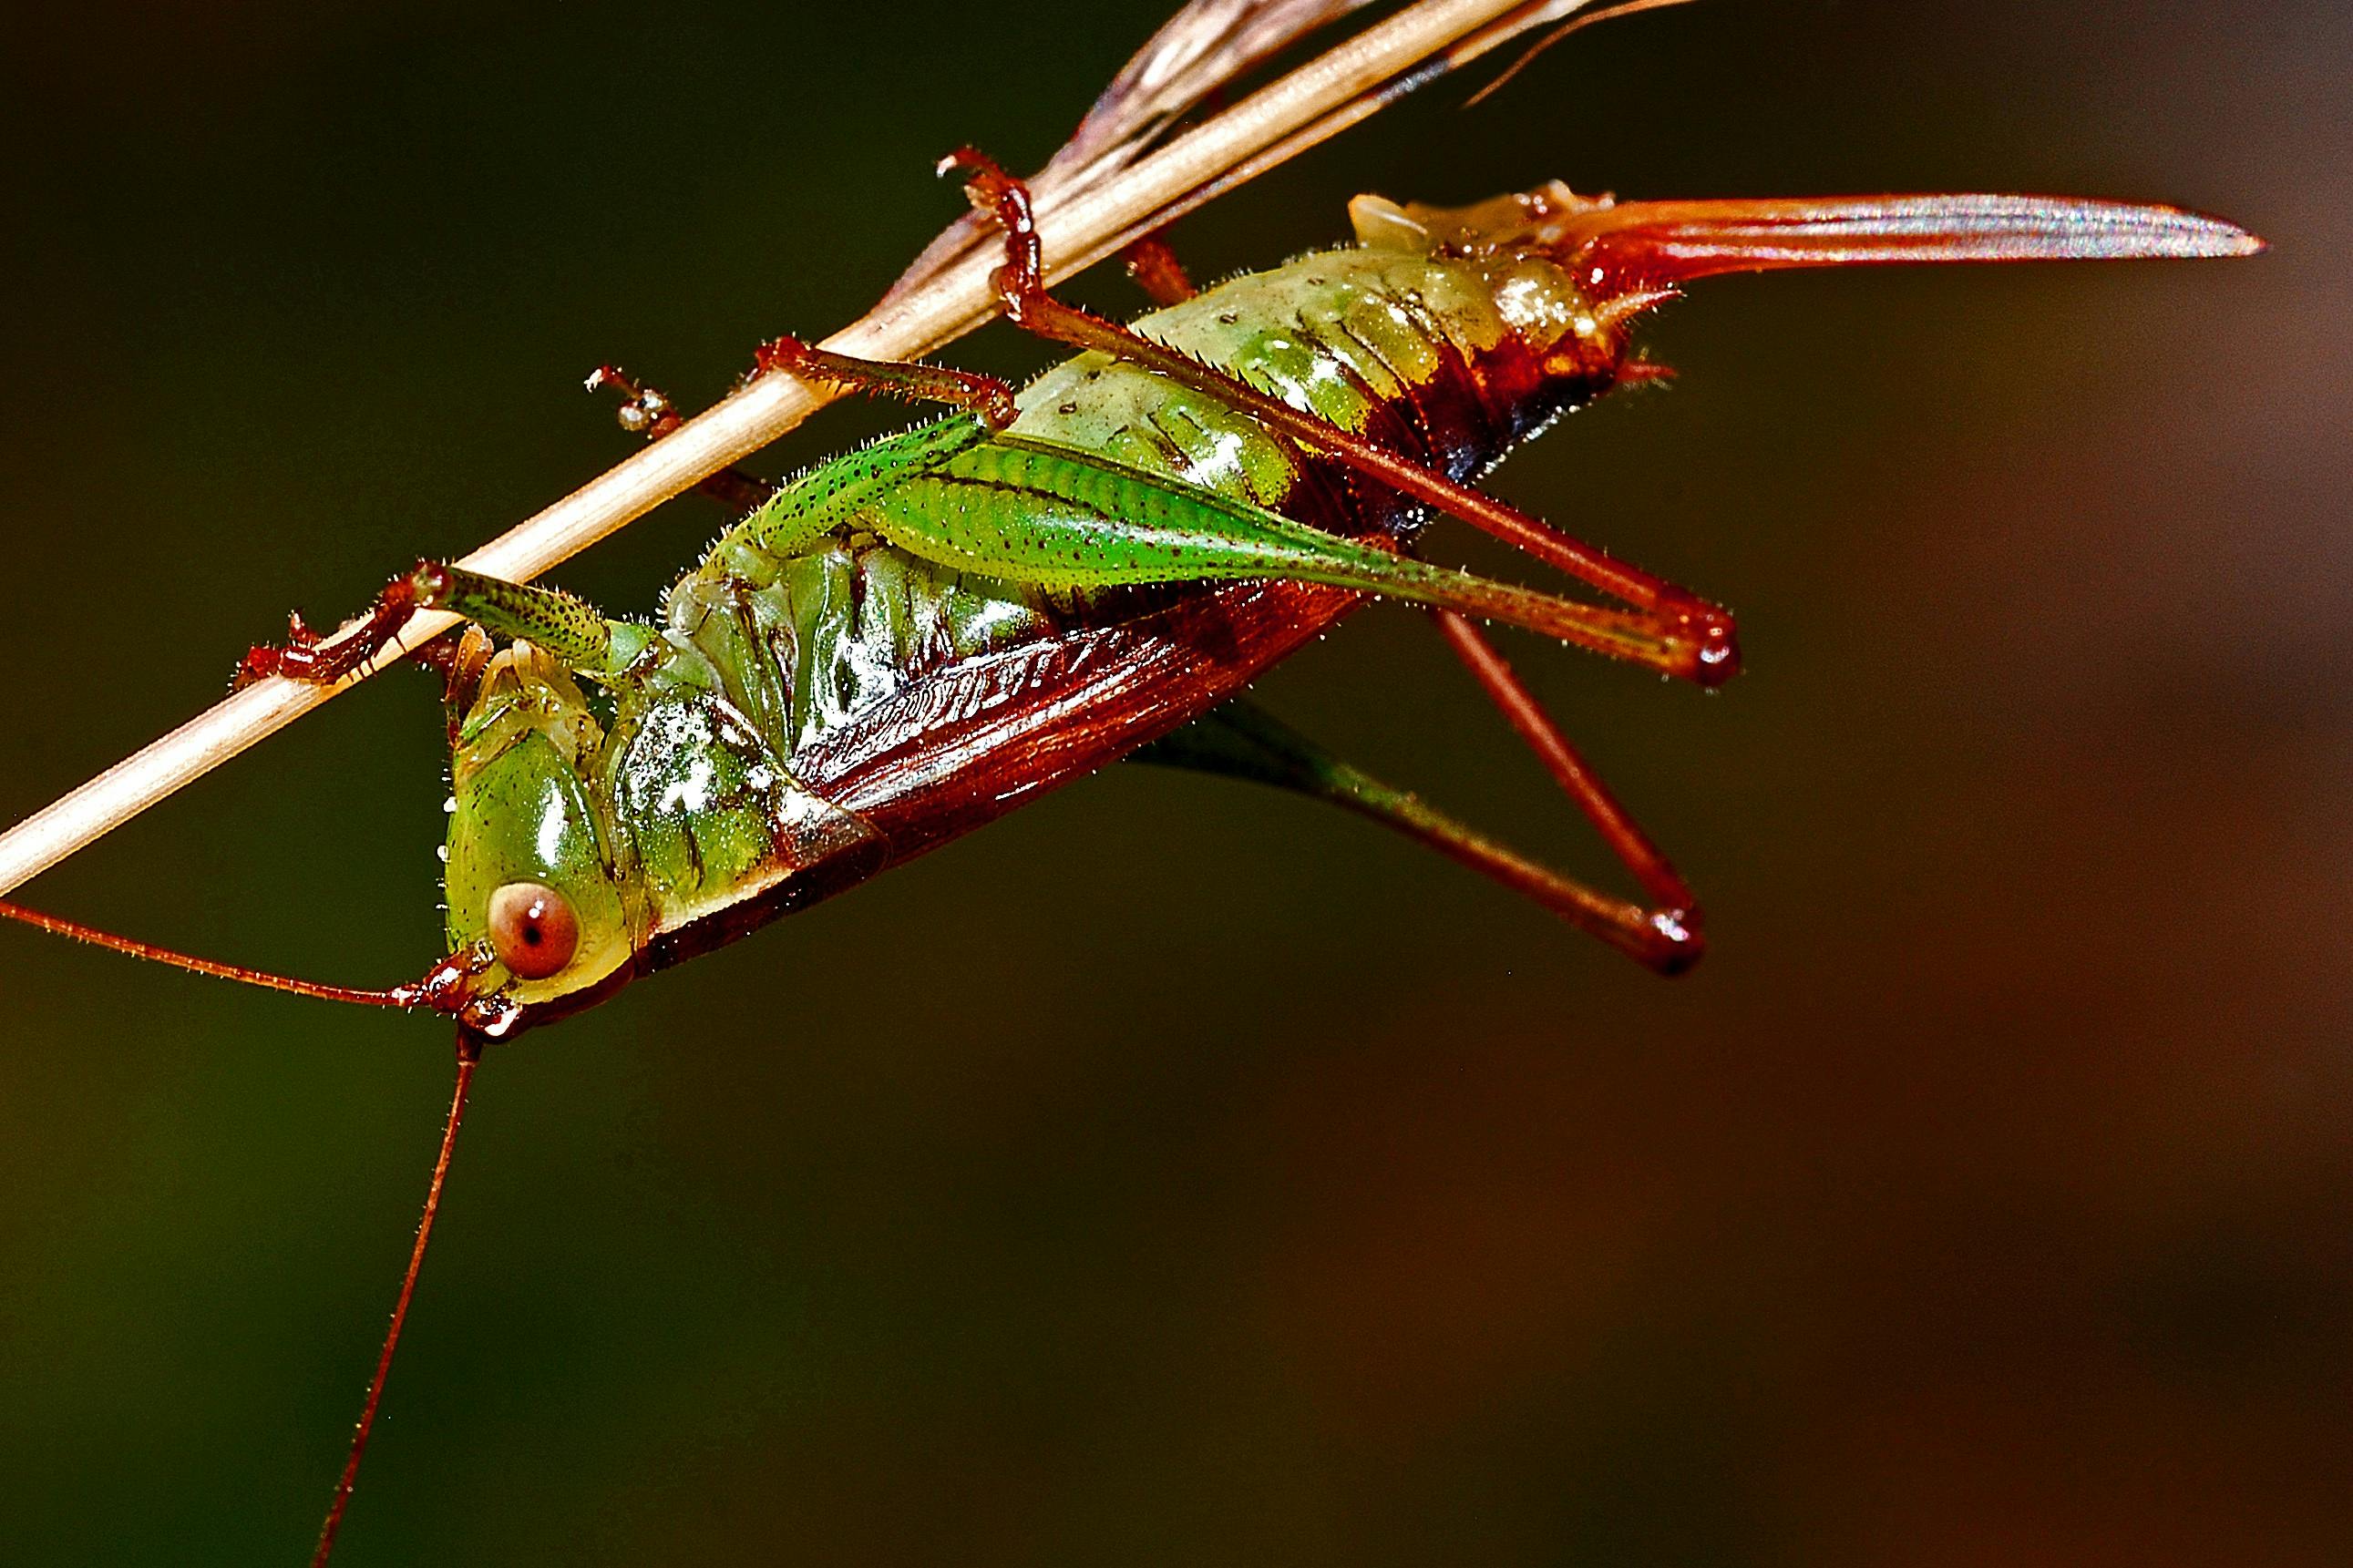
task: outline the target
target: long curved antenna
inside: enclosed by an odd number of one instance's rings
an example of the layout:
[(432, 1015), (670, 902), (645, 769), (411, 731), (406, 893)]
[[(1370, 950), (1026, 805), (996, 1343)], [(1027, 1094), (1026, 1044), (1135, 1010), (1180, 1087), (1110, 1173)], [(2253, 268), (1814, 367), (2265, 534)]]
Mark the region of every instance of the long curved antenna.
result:
[(1594, 25), (1645, 12), (1689, 3), (1691, 0), (1628, 0), (1599, 11), (1579, 14), (1550, 31), (1530, 46), (1500, 74), (1464, 101), (1463, 108), (1472, 108), (1500, 91), (1540, 56), (1573, 34)]
[(323, 1521), (312, 1561), (312, 1568), (325, 1568), (355, 1482), (430, 1239), (481, 1047), (481, 1041), (468, 1030), (459, 1030), (455, 1087), (414, 1246), (344, 1466)]
[(301, 996), (357, 1005), (400, 1008), (437, 1005), (434, 977), (380, 990), (344, 987), (300, 979), (250, 967), (195, 956), (0, 900), (0, 917), (91, 945), (202, 974)]

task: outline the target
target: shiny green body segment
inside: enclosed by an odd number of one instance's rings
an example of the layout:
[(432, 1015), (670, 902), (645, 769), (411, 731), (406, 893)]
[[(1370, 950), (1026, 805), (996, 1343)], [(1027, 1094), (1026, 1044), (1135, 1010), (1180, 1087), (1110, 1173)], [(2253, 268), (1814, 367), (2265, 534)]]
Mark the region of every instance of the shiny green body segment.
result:
[[(1499, 279), (1490, 266), (1369, 247), (1310, 255), (1267, 272), (1241, 276), (1184, 303), (1137, 319), (1137, 329), (1346, 430), (1363, 433), (1388, 406), (1433, 380), (1448, 361), (1477, 361), (1515, 331), (1497, 291), (1511, 288), (1523, 312), (1573, 315), (1577, 291), (1566, 271), (1540, 259)], [(1072, 447), (1268, 508), (1282, 509), (1303, 478), (1297, 448), (1230, 405), (1144, 369), (1088, 353), (1050, 371), (1020, 395), (1023, 416), (1009, 433)], [(1532, 311), (1541, 293), (1552, 302)]]

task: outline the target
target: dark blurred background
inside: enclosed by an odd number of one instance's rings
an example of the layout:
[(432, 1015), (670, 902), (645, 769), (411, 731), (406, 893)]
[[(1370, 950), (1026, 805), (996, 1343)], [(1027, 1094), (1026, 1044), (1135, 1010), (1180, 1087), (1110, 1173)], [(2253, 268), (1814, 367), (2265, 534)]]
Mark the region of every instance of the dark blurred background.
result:
[[(1662, 984), (1457, 869), (1352, 822), (1241, 785), (1121, 770), (491, 1058), (340, 1563), (2330, 1563), (2353, 1560), (2353, 672), (2348, 11), (2323, 0), (2111, 5), (1715, 0), (1580, 36), (1476, 111), (1446, 86), (1181, 226), (1180, 247), (1209, 276), (1336, 239), (1350, 192), (1463, 201), (1553, 178), (1646, 196), (1992, 187), (2176, 199), (2242, 218), (2278, 247), (2257, 264), (1792, 276), (1709, 284), (1651, 336), (1683, 382), (1576, 419), (1510, 466), (1502, 490), (1734, 605), (1752, 671), (1715, 699), (1525, 642), (1523, 665), (1704, 892), (1717, 951), (1690, 980)], [(0, 53), (0, 817), (16, 818), (208, 702), (241, 649), (297, 604), (332, 621), (417, 554), (462, 552), (626, 452), (579, 375), (615, 358), (698, 402), (723, 390), (762, 335), (846, 323), (959, 205), (926, 163), (967, 138), (1034, 167), (1168, 5), (100, 3), (15, 18)], [(307, 1549), (390, 1303), (448, 1086), (440, 1027), (209, 985), (17, 931), (0, 935), (0, 1556), (50, 1563), (292, 1563)], [(30, 887), (33, 902), (203, 952), (365, 984), (415, 973), (435, 946), (443, 750), (430, 683), (398, 675), (329, 709)], [(1269, 703), (1394, 777), (1600, 876), (1604, 863), (1415, 615), (1376, 611), (1280, 673)], [(681, 501), (557, 574), (615, 609), (642, 610), (720, 520)], [(763, 458), (782, 471), (905, 416), (842, 406)], [(1021, 374), (1045, 356), (1000, 326), (953, 351), (957, 363)]]

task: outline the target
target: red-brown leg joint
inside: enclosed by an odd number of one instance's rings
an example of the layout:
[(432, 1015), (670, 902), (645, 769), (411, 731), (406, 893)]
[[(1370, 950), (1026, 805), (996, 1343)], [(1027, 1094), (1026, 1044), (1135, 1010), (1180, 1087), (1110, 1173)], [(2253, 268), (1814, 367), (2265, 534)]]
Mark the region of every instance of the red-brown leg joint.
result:
[(1701, 601), (1694, 600), (1672, 607), (1695, 651), (1691, 678), (1700, 686), (1711, 688), (1724, 684), (1739, 672), (1741, 660), (1736, 621), (1729, 612)]
[(1706, 945), (1698, 909), (1662, 910), (1651, 912), (1635, 955), (1649, 967), (1662, 976), (1672, 978), (1689, 973), (1705, 956)]
[(966, 194), (976, 209), (993, 217), (1004, 233), (1007, 263), (993, 275), (994, 285), (1009, 315), (1018, 322), (1022, 320), (1025, 298), (1043, 292), (1042, 251), (1028, 188), (984, 153), (967, 145), (949, 154), (936, 166), (939, 174), (961, 173), (966, 175)]

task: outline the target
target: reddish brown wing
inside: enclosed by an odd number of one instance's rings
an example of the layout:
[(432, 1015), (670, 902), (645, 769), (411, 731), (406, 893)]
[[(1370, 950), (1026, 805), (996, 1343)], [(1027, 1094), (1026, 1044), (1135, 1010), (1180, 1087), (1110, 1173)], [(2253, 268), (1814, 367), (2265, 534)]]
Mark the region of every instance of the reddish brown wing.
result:
[(2046, 196), (1936, 195), (1630, 203), (1594, 211), (1564, 226), (1561, 252), (1600, 269), (1621, 289), (1672, 285), (1729, 272), (1852, 265), (2087, 259), (2215, 258), (2253, 255), (2264, 248), (2262, 240), (2222, 220), (2172, 207)]
[(959, 663), (917, 680), (866, 714), (821, 734), (796, 752), (792, 765), (805, 786), (868, 819), (889, 838), (889, 861), (901, 862), (992, 820), (1042, 792), (1094, 772), (1229, 700), (1362, 601), (1349, 591), (1292, 583), (1261, 583), (1192, 594), (1165, 610), (1114, 625), (1083, 627)]

